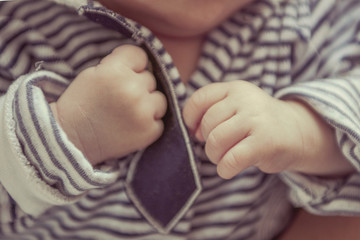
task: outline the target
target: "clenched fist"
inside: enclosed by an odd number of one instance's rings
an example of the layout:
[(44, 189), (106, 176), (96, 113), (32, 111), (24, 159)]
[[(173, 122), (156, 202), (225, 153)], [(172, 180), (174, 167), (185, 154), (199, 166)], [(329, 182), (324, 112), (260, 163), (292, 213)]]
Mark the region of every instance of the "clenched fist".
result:
[(167, 104), (165, 96), (160, 92), (156, 90), (156, 82), (153, 75), (147, 69), (148, 59), (146, 54), (141, 48), (131, 45), (124, 45), (117, 48), (102, 60), (99, 65), (87, 69), (81, 72), (61, 96), (56, 103), (51, 103), (50, 105), (55, 117), (75, 146), (79, 148), (93, 165), (100, 163), (105, 160), (124, 156), (132, 152), (146, 147), (159, 138), (163, 131), (163, 123), (161, 119), (166, 112)]
[(274, 98), (253, 84), (243, 81), (234, 81), (232, 82), (214, 83), (201, 88), (195, 92), (186, 104), (183, 112), (185, 123), (198, 139), (205, 142), (205, 151), (209, 159), (217, 166), (218, 174), (225, 179), (231, 178), (248, 167), (255, 166), (267, 173), (275, 173), (287, 170), (296, 171), (313, 174), (330, 176), (346, 174), (353, 171), (353, 166), (345, 159), (337, 145), (333, 129), (305, 104), (294, 100), (280, 100)]

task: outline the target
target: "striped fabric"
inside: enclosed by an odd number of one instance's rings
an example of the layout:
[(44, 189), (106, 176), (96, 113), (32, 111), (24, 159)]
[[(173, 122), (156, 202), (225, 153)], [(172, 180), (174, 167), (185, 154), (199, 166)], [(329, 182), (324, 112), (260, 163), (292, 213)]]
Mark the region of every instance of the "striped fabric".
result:
[(287, 172), (276, 175), (267, 175), (254, 168), (249, 168), (231, 180), (223, 180), (217, 176), (215, 167), (207, 159), (200, 143), (194, 142), (203, 189), (196, 202), (168, 235), (158, 234), (139, 213), (127, 196), (124, 183), (131, 156), (93, 168), (68, 139), (52, 115), (48, 103), (56, 100), (80, 71), (97, 63), (117, 46), (129, 42), (145, 45), (164, 70), (163, 75), (172, 82), (181, 106), (196, 89), (212, 82), (242, 79), (256, 84), (275, 97), (279, 98), (290, 96), (299, 98), (311, 105), (334, 129), (339, 146), (350, 162), (360, 172), (360, 71), (357, 65), (360, 59), (360, 2), (356, 0), (256, 0), (238, 12), (208, 35), (197, 69), (186, 86), (182, 84), (178, 73), (162, 44), (148, 29), (101, 7), (96, 2), (66, 1), (67, 5), (84, 6), (77, 11), (72, 7), (45, 0), (19, 0), (0, 3), (0, 215), (0, 239), (45, 239), (97, 240), (101, 239), (208, 240), (242, 239), (255, 240), (270, 240), (283, 230), (292, 214), (291, 203), (318, 214), (337, 214), (360, 215), (360, 174), (356, 173), (345, 178), (331, 180)]

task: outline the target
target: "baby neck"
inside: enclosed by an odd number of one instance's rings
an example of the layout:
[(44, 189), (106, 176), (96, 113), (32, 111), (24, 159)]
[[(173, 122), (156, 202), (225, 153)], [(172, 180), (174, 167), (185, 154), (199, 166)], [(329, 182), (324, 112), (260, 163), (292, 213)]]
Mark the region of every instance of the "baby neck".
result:
[(161, 35), (157, 37), (163, 42), (165, 48), (171, 56), (175, 65), (179, 71), (182, 82), (186, 84), (197, 66), (199, 58), (200, 57), (204, 40), (204, 36), (202, 35), (191, 37), (181, 37), (163, 36)]

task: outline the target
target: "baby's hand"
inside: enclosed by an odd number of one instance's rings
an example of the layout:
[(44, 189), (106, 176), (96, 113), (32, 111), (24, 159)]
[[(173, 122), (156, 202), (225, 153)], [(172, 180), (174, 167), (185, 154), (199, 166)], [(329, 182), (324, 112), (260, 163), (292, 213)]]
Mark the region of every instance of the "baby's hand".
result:
[(273, 98), (255, 85), (242, 81), (215, 83), (204, 87), (195, 92), (186, 104), (183, 113), (186, 124), (198, 139), (206, 142), (205, 151), (210, 160), (217, 165), (218, 174), (225, 179), (231, 178), (246, 168), (254, 165), (265, 172), (272, 173), (279, 172), (290, 168), (294, 162), (302, 157), (303, 151), (302, 133), (297, 124), (297, 114), (294, 110), (291, 102), (286, 102)]
[(167, 104), (165, 96), (160, 92), (156, 90), (156, 82), (153, 75), (146, 69), (148, 61), (147, 55), (141, 48), (130, 45), (125, 45), (117, 48), (102, 60), (99, 65), (87, 69), (80, 73), (63, 94), (56, 103), (52, 103), (51, 107), (56, 118), (74, 145), (80, 149), (93, 165), (97, 164), (107, 159), (124, 156), (132, 152), (148, 146), (161, 136), (163, 130), (163, 123), (161, 119), (166, 112)]

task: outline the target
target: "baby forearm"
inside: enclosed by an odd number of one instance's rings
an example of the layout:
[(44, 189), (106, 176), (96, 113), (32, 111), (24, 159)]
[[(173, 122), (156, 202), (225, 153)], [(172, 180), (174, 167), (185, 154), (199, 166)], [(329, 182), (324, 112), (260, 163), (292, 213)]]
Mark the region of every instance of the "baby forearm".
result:
[(334, 129), (328, 124), (316, 113), (308, 106), (304, 103), (291, 100), (287, 103), (291, 104), (294, 110), (299, 117), (298, 125), (302, 132), (302, 139), (298, 139), (303, 146), (303, 156), (291, 166), (289, 170), (311, 174), (325, 176), (336, 176), (345, 175), (355, 171), (355, 169), (342, 153), (340, 148), (337, 144)]

